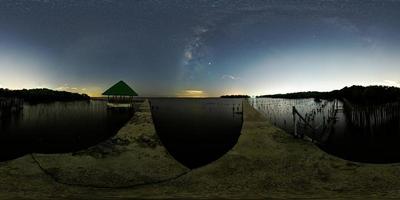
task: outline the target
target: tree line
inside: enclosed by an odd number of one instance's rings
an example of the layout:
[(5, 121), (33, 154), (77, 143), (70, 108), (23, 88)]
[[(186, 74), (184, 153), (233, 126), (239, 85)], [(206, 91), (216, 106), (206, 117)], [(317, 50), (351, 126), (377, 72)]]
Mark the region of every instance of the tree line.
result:
[(366, 86), (368, 87), (354, 85), (350, 87), (345, 87), (340, 90), (335, 90), (328, 92), (319, 92), (315, 91), (303, 92), (291, 93), (283, 94), (267, 95), (257, 96), (257, 98), (263, 97), (274, 98), (301, 99), (300, 98), (331, 99), (342, 99), (344, 98), (353, 103), (362, 104), (380, 104), (400, 101), (400, 88), (395, 87), (383, 86)]
[(0, 98), (17, 98), (22, 99), (27, 102), (34, 103), (50, 102), (57, 101), (70, 101), (85, 100), (89, 100), (90, 98), (88, 95), (84, 94), (73, 93), (64, 91), (56, 91), (44, 88), (38, 89), (31, 89), (13, 90), (2, 88), (0, 88)]
[(221, 98), (250, 98), (250, 96), (248, 95), (222, 95)]

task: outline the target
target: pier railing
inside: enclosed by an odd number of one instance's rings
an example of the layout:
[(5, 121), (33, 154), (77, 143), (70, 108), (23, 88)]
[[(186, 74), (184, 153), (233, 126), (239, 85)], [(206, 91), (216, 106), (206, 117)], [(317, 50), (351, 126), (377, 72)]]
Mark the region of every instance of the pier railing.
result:
[(322, 122), (319, 126), (315, 126), (311, 123), (314, 119), (314, 117), (309, 117), (306, 113), (306, 118), (297, 110), (295, 106), (292, 107), (293, 120), (294, 128), (294, 133), (293, 131), (294, 136), (300, 138), (304, 138), (305, 136), (314, 142), (324, 142), (327, 138), (332, 130), (332, 128), (336, 120), (336, 116), (339, 109), (338, 100), (335, 100), (331, 107), (332, 108), (328, 108), (328, 117), (323, 116)]

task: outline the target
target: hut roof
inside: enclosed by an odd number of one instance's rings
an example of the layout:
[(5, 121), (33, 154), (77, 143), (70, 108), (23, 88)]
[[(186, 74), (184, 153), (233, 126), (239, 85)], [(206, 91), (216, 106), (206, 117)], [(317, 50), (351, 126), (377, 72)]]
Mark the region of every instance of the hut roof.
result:
[(138, 94), (129, 86), (124, 82), (122, 81), (120, 81), (114, 85), (103, 93), (102, 95), (115, 96), (138, 96)]

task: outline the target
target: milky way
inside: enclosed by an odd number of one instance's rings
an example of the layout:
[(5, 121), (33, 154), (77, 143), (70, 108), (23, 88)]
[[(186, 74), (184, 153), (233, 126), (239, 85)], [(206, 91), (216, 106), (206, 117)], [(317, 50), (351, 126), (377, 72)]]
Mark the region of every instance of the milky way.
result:
[(213, 96), (242, 93), (253, 95), (312, 90), (331, 90), (354, 84), (365, 85), (375, 84), (400, 86), (399, 48), (400, 44), (400, 1), (234, 1), (230, 0), (210, 1), (173, 1), (169, 0), (95, 1), (8, 1), (0, 0), (0, 87), (19, 88), (45, 87), (87, 93), (96, 96), (109, 86), (119, 80), (125, 80), (142, 95), (161, 96)]

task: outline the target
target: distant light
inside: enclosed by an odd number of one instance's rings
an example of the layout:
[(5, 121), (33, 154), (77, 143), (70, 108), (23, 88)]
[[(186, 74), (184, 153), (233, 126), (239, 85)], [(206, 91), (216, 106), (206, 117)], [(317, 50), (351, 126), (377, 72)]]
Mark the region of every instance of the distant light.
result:
[(196, 95), (200, 94), (203, 94), (203, 91), (199, 90), (185, 90), (186, 93), (191, 94), (198, 94)]

